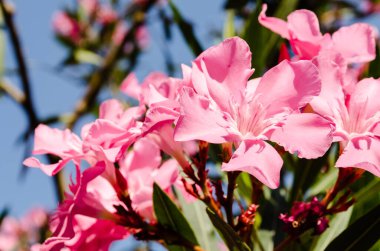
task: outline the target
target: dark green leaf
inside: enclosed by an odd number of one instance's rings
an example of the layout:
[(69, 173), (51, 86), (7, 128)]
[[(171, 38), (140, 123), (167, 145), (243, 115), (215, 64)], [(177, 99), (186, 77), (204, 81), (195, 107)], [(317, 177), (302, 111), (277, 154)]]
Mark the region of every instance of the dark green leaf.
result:
[(368, 77), (380, 78), (380, 49), (378, 45), (376, 47), (376, 56), (375, 60), (374, 60), (370, 63), (368, 73)]
[[(194, 233), (186, 219), (176, 206), (167, 195), (166, 193), (162, 191), (160, 187), (156, 184), (154, 184), (153, 195), (154, 210), (159, 224), (170, 231), (171, 231), (182, 237), (182, 238), (195, 245), (199, 245)], [(171, 250), (187, 250), (183, 248), (178, 246), (173, 246), (168, 248)]]
[(199, 42), (194, 33), (193, 29), (192, 24), (185, 20), (177, 8), (172, 1), (169, 1), (169, 5), (173, 13), (173, 18), (175, 22), (178, 26), (186, 42), (192, 51), (194, 55), (194, 56), (198, 56), (199, 54), (203, 52), (203, 50)]
[(353, 250), (367, 250), (379, 240), (380, 236), (380, 205), (378, 205), (368, 213), (360, 218), (352, 224), (336, 238), (332, 241), (326, 249), (326, 251), (344, 250), (346, 251)]
[(213, 224), (216, 228), (230, 250), (235, 251), (249, 251), (250, 249), (240, 238), (238, 234), (233, 230), (231, 226), (230, 226), (216, 215), (211, 209), (207, 208), (206, 211)]

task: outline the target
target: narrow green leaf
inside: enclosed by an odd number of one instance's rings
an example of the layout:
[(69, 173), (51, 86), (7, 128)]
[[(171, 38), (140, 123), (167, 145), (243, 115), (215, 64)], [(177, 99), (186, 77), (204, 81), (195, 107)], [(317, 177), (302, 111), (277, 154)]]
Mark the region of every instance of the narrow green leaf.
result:
[(236, 232), (232, 229), (232, 227), (218, 217), (211, 209), (207, 208), (206, 211), (213, 224), (218, 231), (228, 247), (230, 251), (249, 251), (250, 249), (240, 238)]
[(177, 8), (172, 1), (169, 1), (169, 5), (173, 13), (173, 18), (175, 22), (178, 26), (185, 40), (192, 52), (193, 52), (194, 56), (198, 56), (199, 54), (203, 52), (202, 46), (200, 44), (194, 33), (193, 29), (192, 24), (185, 20)]
[(368, 250), (372, 246), (379, 240), (380, 236), (380, 205), (378, 205), (368, 213), (360, 218), (352, 224), (337, 237), (327, 246), (326, 251), (344, 250), (347, 251), (364, 250)]
[[(352, 212), (353, 208), (351, 206), (347, 211), (339, 213), (333, 217), (329, 223), (329, 226), (325, 232), (316, 239), (313, 242), (312, 247), (310, 250), (316, 251), (325, 250), (325, 249), (333, 239), (341, 233), (348, 226)], [(343, 250), (341, 249), (336, 249), (339, 250)]]
[[(199, 245), (194, 233), (186, 219), (177, 207), (171, 200), (166, 193), (162, 191), (160, 187), (156, 184), (154, 184), (153, 191), (153, 196), (154, 210), (159, 224), (165, 228), (169, 230), (174, 232), (179, 235), (183, 238), (195, 245)], [(181, 247), (177, 246), (173, 246), (170, 250), (186, 250)]]
[(376, 47), (376, 56), (375, 60), (374, 60), (370, 63), (368, 73), (368, 77), (380, 78), (380, 49), (378, 45)]
[(350, 223), (354, 222), (379, 204), (380, 198), (380, 181), (378, 178), (374, 177), (372, 181), (361, 184), (362, 185), (358, 191), (354, 192), (353, 197), (357, 200), (355, 204), (352, 206), (354, 206), (353, 213), (350, 220)]
[(237, 190), (239, 195), (243, 197), (250, 203), (251, 203), (252, 195), (253, 190), (251, 181), (250, 174), (249, 174), (245, 172), (241, 172), (238, 177), (236, 182), (237, 184)]
[(272, 250), (274, 249), (274, 245), (273, 238), (275, 234), (275, 232), (274, 231), (266, 230), (260, 230), (258, 231), (257, 232), (257, 240), (254, 240), (254, 250), (262, 250), (267, 251)]
[(224, 27), (224, 38), (227, 38), (235, 36), (235, 11), (233, 10), (227, 10), (226, 13), (226, 19)]
[(218, 250), (218, 243), (220, 240), (217, 235), (216, 231), (207, 215), (205, 211), (206, 207), (203, 203), (198, 200), (190, 203), (186, 202), (183, 196), (178, 191), (178, 197), (180, 204), (181, 202), (182, 209), (184, 216), (188, 219), (189, 223), (194, 231), (197, 239), (202, 248), (206, 250)]
[(79, 62), (83, 63), (87, 63), (95, 65), (100, 65), (102, 61), (102, 58), (98, 55), (90, 51), (82, 49), (79, 49), (74, 52), (74, 58)]

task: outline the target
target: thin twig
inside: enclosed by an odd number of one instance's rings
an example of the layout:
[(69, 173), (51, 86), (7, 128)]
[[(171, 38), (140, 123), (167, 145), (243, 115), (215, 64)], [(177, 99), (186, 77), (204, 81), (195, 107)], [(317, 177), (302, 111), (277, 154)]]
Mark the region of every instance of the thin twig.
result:
[(22, 91), (17, 88), (9, 83), (5, 80), (3, 78), (0, 83), (0, 90), (2, 90), (4, 92), (13, 100), (18, 104), (24, 104), (25, 102), (25, 96)]
[(9, 33), (17, 63), (21, 81), (22, 88), (24, 93), (24, 102), (20, 103), (23, 107), (29, 119), (29, 130), (32, 131), (38, 125), (39, 121), (37, 115), (32, 98), (30, 86), (31, 86), (29, 75), (20, 39), (19, 38), (18, 32), (13, 20), (13, 12), (11, 8), (5, 4), (3, 0), (0, 0), (0, 5), (1, 9), (4, 19), (5, 23), (8, 28)]

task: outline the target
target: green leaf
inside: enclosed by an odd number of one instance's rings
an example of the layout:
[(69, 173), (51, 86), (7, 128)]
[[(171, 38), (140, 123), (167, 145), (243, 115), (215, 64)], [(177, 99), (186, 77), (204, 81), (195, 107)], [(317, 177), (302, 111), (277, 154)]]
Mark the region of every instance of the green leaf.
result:
[(74, 58), (79, 62), (83, 63), (87, 63), (99, 66), (101, 64), (102, 60), (102, 58), (98, 55), (97, 54), (87, 50), (81, 49), (79, 49), (74, 52)]
[(251, 203), (252, 195), (253, 191), (250, 174), (249, 174), (245, 172), (241, 172), (238, 177), (236, 182), (237, 184), (237, 188), (238, 194), (244, 198), (248, 203)]
[(199, 42), (194, 33), (193, 29), (192, 24), (185, 20), (177, 8), (172, 1), (169, 1), (169, 5), (173, 13), (173, 18), (175, 22), (178, 26), (185, 40), (192, 52), (193, 52), (194, 56), (197, 56), (203, 52), (203, 50)]
[(376, 47), (376, 56), (375, 60), (374, 60), (370, 63), (368, 73), (368, 77), (380, 78), (380, 49), (378, 45)]
[[(347, 227), (349, 223), (353, 208), (351, 206), (347, 211), (336, 214), (329, 222), (329, 226), (325, 232), (316, 239), (313, 242), (311, 250), (317, 251), (324, 250), (334, 238), (340, 234)], [(336, 249), (339, 250), (343, 250), (341, 249)]]
[(258, 240), (254, 239), (254, 250), (262, 250), (267, 251), (272, 250), (274, 249), (274, 245), (273, 238), (275, 234), (275, 232), (274, 231), (266, 230), (258, 230), (257, 233), (257, 239)]
[[(195, 245), (199, 245), (194, 233), (186, 219), (177, 207), (171, 200), (163, 190), (156, 184), (154, 184), (153, 189), (153, 196), (154, 210), (159, 224), (165, 228), (177, 234), (189, 242)], [(168, 247), (171, 250), (188, 250), (184, 248), (177, 246)]]
[(207, 208), (206, 211), (213, 224), (218, 231), (221, 236), (224, 240), (230, 251), (249, 251), (250, 249), (240, 238), (238, 234), (233, 230), (231, 226), (230, 226), (216, 215), (210, 208)]
[(362, 185), (360, 189), (353, 194), (353, 197), (357, 200), (354, 206), (353, 214), (350, 220), (351, 224), (353, 222), (362, 216), (367, 213), (376, 206), (377, 206), (380, 200), (380, 181), (376, 176), (372, 181), (361, 184), (359, 185)]
[(218, 250), (218, 243), (220, 240), (217, 235), (216, 231), (206, 213), (205, 212), (206, 207), (201, 201), (197, 200), (190, 203), (186, 202), (184, 198), (180, 192), (178, 192), (178, 198), (181, 204), (184, 216), (188, 219), (193, 230), (194, 228), (195, 235), (201, 246), (203, 248), (206, 250)]
[(379, 240), (380, 236), (380, 205), (378, 205), (368, 213), (360, 218), (352, 224), (330, 243), (326, 249), (326, 251), (344, 250), (347, 251), (364, 250), (368, 250), (372, 246)]
[(235, 36), (235, 11), (233, 10), (227, 10), (226, 13), (226, 19), (224, 27), (224, 38), (227, 38)]

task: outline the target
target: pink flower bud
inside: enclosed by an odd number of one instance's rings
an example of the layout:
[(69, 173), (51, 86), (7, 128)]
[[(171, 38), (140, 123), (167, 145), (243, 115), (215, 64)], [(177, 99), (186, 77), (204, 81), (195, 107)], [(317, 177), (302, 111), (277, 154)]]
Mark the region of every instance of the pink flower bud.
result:
[(53, 19), (52, 25), (55, 32), (58, 36), (61, 36), (75, 43), (79, 42), (80, 38), (80, 28), (78, 22), (72, 18), (67, 15), (67, 13), (63, 12), (58, 12), (54, 14)]

